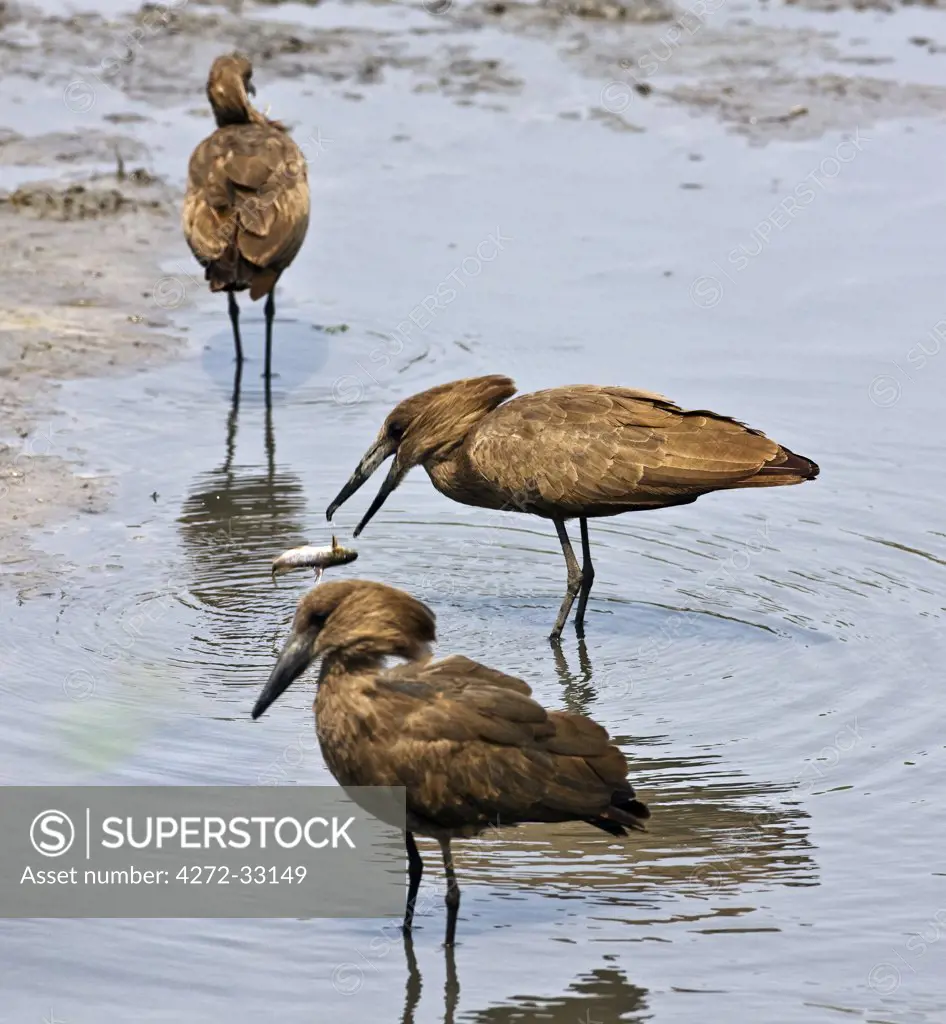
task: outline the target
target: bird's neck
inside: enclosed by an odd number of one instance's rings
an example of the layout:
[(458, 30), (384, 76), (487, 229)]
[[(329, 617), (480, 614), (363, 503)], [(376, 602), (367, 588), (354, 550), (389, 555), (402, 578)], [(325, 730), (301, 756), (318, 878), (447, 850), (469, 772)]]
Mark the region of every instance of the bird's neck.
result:
[(445, 454), (439, 452), (435, 457), (427, 459), (424, 463), (424, 468), (436, 489), (447, 496), (451, 496), (450, 491), (454, 487), (461, 470), (459, 459), (459, 447), (455, 447)]
[(344, 677), (368, 673), (372, 674), (380, 670), (383, 666), (385, 655), (377, 652), (373, 653), (366, 652), (355, 655), (342, 651), (330, 653), (323, 658), (319, 678), (319, 685), (330, 684)]
[(494, 494), (491, 488), (471, 469), (462, 444), (453, 449), (445, 456), (425, 462), (424, 466), (433, 485), (441, 494), (459, 503), (488, 508), (503, 508), (503, 496)]
[(217, 127), (224, 127), (233, 125), (254, 124), (269, 126), (281, 130), (285, 130), (281, 122), (271, 121), (251, 105), (248, 98), (233, 96), (225, 103), (213, 103), (213, 111)]
[(421, 662), (429, 660), (432, 656), (430, 646), (426, 644), (419, 644), (406, 638), (396, 640), (392, 638), (379, 638), (373, 642), (360, 641), (352, 647), (345, 647), (329, 652), (323, 657), (319, 678), (320, 683), (329, 683), (342, 677), (377, 673), (387, 667), (388, 659), (397, 658), (412, 662)]
[(237, 106), (227, 106), (225, 107), (214, 107), (214, 113), (215, 121), (218, 128), (252, 123), (251, 112), (248, 108)]

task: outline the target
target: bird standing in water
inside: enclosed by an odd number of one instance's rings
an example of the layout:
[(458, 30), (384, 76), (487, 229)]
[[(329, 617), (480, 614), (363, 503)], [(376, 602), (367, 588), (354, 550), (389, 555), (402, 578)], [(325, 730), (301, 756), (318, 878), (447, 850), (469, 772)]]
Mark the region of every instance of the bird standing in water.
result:
[[(289, 637), (251, 714), (256, 720), (314, 660), (322, 658), (315, 704), (316, 731), (325, 762), (341, 786), (405, 787), (409, 890), (403, 929), (410, 934), (423, 865), (413, 834), (435, 838), (441, 846), (447, 881), (446, 946), (453, 946), (460, 898), (450, 847), (451, 839), (472, 837), (488, 828), (528, 822), (584, 821), (617, 837), (641, 828), (650, 813), (627, 780), (627, 759), (601, 726), (581, 715), (546, 710), (533, 700), (527, 683), (459, 655), (433, 662), (429, 646), (435, 641), (435, 618), (430, 609), (407, 593), (376, 582), (355, 580), (321, 583), (299, 601)], [(405, 663), (388, 669), (385, 660), (394, 656)]]
[[(736, 420), (705, 410), (684, 410), (659, 394), (621, 387), (578, 385), (554, 388), (512, 398), (517, 388), (508, 376), (490, 375), (442, 384), (403, 400), (387, 416), (376, 439), (326, 512), (328, 520), (390, 455), (395, 458), (378, 494), (353, 532), (357, 536), (412, 467), (422, 464), (437, 491), (458, 502), (491, 509), (522, 512), (553, 520), (567, 565), (567, 590), (550, 638), (559, 638), (576, 596), (579, 600), (575, 622), (578, 635), (583, 637), (585, 608), (594, 578), (587, 519), (685, 504), (715, 490), (790, 485), (816, 478), (819, 467)], [(583, 565), (578, 565), (564, 523), (579, 518)]]
[(207, 94), (218, 128), (197, 146), (190, 159), (182, 219), (184, 232), (191, 250), (203, 267), (212, 292), (226, 291), (238, 365), (243, 359), (236, 292), (248, 289), (253, 302), (265, 295), (266, 340), (265, 377), (270, 378), (273, 318), (275, 313), (274, 293), (278, 279), (299, 252), (307, 231), (309, 215), (309, 192), (305, 158), (283, 124), (269, 119), (251, 106), (248, 95), (255, 94), (250, 60), (238, 54), (219, 56), (212, 65), (207, 84)]

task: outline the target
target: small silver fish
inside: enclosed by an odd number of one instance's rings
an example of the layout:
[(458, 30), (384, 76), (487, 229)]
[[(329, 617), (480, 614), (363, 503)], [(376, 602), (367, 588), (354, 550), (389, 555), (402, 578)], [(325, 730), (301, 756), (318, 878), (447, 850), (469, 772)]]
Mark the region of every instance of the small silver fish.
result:
[(332, 546), (318, 547), (306, 545), (288, 550), (274, 560), (272, 566), (272, 575), (274, 584), (277, 576), (301, 568), (311, 568), (315, 570), (317, 584), (325, 569), (335, 566), (347, 564), (355, 560), (358, 556), (356, 551), (339, 545), (335, 536), (332, 536)]

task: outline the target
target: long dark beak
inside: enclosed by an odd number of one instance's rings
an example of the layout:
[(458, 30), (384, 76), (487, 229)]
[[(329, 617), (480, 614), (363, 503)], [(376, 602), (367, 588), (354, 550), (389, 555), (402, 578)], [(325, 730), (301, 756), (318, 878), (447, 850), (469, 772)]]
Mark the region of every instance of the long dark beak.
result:
[(377, 495), (353, 532), (353, 537), (358, 537), (366, 525), (382, 506), (389, 495), (403, 479), (404, 473), (397, 460), (392, 464), (381, 486)]
[(252, 81), (246, 82), (246, 90), (249, 95), (256, 96), (257, 91), (255, 86)]
[(278, 660), (257, 700), (252, 712), (253, 721), (258, 719), (270, 706), (305, 670), (313, 659), (313, 644), (315, 637), (310, 633), (298, 635), (294, 633), (289, 638), (279, 656)]
[(381, 438), (368, 450), (359, 463), (351, 477), (328, 507), (326, 513), (327, 520), (331, 521), (335, 511), (357, 491), (383, 462), (395, 452), (397, 446), (394, 440), (387, 438)]

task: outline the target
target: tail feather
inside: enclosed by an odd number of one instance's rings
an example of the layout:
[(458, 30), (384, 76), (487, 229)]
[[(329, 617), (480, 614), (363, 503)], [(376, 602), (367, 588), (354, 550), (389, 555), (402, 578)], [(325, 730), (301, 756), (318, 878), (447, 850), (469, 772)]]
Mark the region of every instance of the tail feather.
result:
[(764, 465), (753, 477), (739, 482), (737, 486), (741, 488), (756, 486), (779, 486), (790, 485), (816, 479), (820, 471), (819, 466), (813, 461), (780, 446), (776, 455)]
[(618, 790), (613, 793), (610, 806), (602, 815), (588, 819), (589, 823), (615, 836), (624, 836), (628, 834), (628, 829), (647, 831), (644, 822), (652, 815), (646, 804), (636, 798), (634, 791)]
[(279, 275), (275, 270), (261, 268), (249, 262), (240, 251), (235, 237), (219, 258), (207, 264), (205, 272), (206, 279), (212, 292), (250, 289), (250, 296), (253, 301), (268, 293), (274, 286)]
[(205, 276), (209, 283), (211, 292), (234, 289), (238, 290), (247, 286), (249, 282), (249, 276), (243, 272), (244, 262), (237, 246), (234, 237), (221, 255), (206, 266)]

